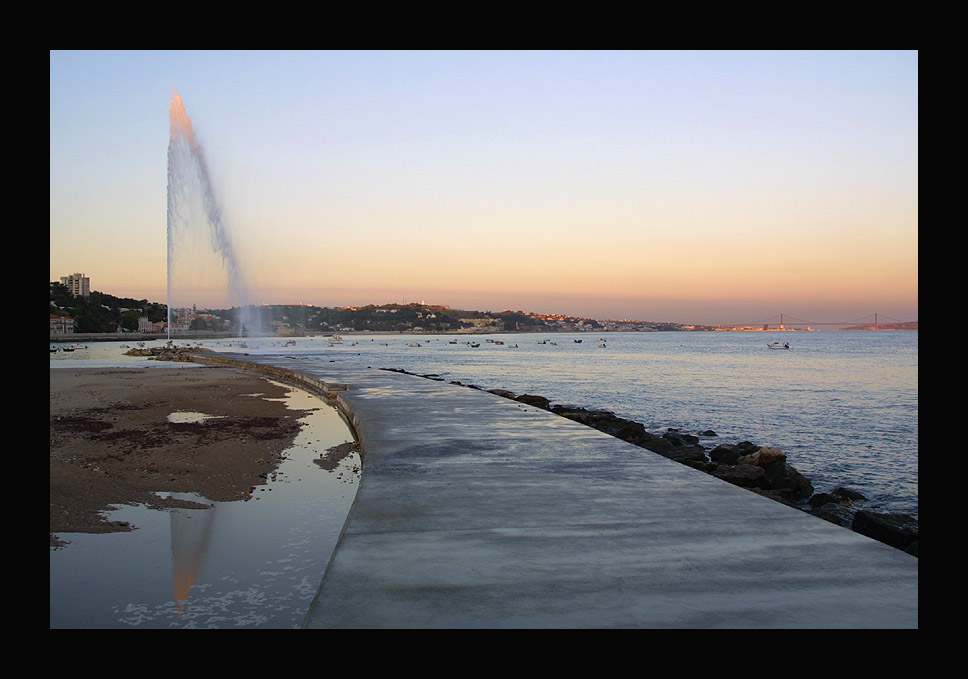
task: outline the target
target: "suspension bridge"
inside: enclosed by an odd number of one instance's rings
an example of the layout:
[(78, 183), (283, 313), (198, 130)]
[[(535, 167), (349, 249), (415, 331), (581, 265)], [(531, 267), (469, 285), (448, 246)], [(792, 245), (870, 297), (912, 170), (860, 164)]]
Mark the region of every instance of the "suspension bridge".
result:
[(721, 327), (736, 328), (756, 328), (766, 330), (772, 329), (783, 330), (788, 328), (795, 329), (812, 328), (818, 326), (836, 326), (842, 328), (856, 327), (860, 329), (868, 329), (872, 330), (905, 328), (917, 329), (917, 321), (905, 321), (892, 318), (876, 313), (853, 320), (843, 321), (808, 321), (780, 313), (772, 317), (756, 322), (740, 324), (722, 324)]

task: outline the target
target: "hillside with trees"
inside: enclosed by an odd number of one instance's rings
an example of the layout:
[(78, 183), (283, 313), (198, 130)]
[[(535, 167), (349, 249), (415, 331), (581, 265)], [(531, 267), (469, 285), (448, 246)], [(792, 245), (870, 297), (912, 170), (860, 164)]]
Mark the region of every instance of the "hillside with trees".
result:
[(126, 331), (137, 331), (139, 317), (146, 316), (153, 322), (165, 320), (167, 316), (167, 305), (150, 302), (146, 299), (136, 300), (132, 298), (117, 297), (103, 292), (92, 291), (88, 297), (73, 296), (61, 282), (50, 282), (50, 314), (70, 317), (76, 320), (75, 333), (116, 333), (119, 325)]
[[(675, 324), (640, 321), (604, 321), (551, 314), (539, 314), (518, 310), (488, 311), (464, 310), (438, 305), (388, 303), (387, 304), (332, 308), (309, 305), (265, 305), (245, 308), (247, 323), (255, 323), (258, 328), (247, 328), (246, 335), (291, 335), (332, 334), (342, 332), (415, 332), (420, 333), (599, 331), (648, 331), (698, 329)], [(153, 323), (167, 320), (167, 305), (146, 300), (120, 297), (93, 290), (88, 297), (74, 297), (62, 283), (50, 282), (50, 314), (75, 318), (75, 333), (112, 333), (137, 331), (142, 315)], [(237, 332), (241, 308), (225, 309), (175, 309), (172, 314), (174, 332), (221, 335)]]

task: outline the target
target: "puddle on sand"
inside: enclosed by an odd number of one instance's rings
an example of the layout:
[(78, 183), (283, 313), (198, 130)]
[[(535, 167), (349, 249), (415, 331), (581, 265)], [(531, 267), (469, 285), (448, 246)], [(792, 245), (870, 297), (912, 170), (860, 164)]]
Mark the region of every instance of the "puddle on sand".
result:
[(224, 416), (209, 415), (204, 413), (190, 411), (178, 411), (168, 414), (167, 421), (171, 423), (201, 423), (211, 419), (216, 419)]
[(60, 535), (71, 543), (63, 548), (50, 550), (50, 628), (299, 628), (315, 594), (358, 487), (360, 463), (356, 452), (324, 465), (319, 462), (320, 453), (353, 439), (348, 427), (334, 408), (306, 392), (292, 390), (284, 399), (292, 409), (314, 409), (300, 420), (305, 424), (277, 470), (250, 500), (216, 504), (202, 497), (183, 494), (176, 496), (212, 507), (207, 509), (150, 510), (143, 507), (122, 506), (109, 514), (111, 520), (127, 521), (139, 528), (128, 533), (94, 534), (70, 533)]

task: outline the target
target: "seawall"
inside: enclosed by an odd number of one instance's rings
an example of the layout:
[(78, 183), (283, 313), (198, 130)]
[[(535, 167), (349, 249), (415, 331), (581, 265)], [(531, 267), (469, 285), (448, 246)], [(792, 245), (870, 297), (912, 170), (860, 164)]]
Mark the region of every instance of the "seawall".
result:
[(394, 372), (315, 364), (298, 358), (197, 354), (196, 361), (254, 370), (325, 396), (339, 407), (354, 428), (363, 449), (363, 471), (358, 494), (305, 623), (308, 628), (914, 628), (918, 625), (918, 559), (867, 537), (750, 492), (545, 410), (484, 392)]

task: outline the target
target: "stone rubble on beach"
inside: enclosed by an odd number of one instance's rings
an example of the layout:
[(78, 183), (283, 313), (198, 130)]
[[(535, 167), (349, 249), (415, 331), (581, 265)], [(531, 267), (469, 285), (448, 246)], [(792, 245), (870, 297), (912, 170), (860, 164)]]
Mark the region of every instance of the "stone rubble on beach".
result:
[(146, 357), (152, 360), (184, 362), (192, 362), (191, 354), (202, 352), (212, 352), (207, 348), (192, 347), (162, 346), (164, 347), (140, 348), (133, 348), (128, 350), (124, 355), (139, 357)]

